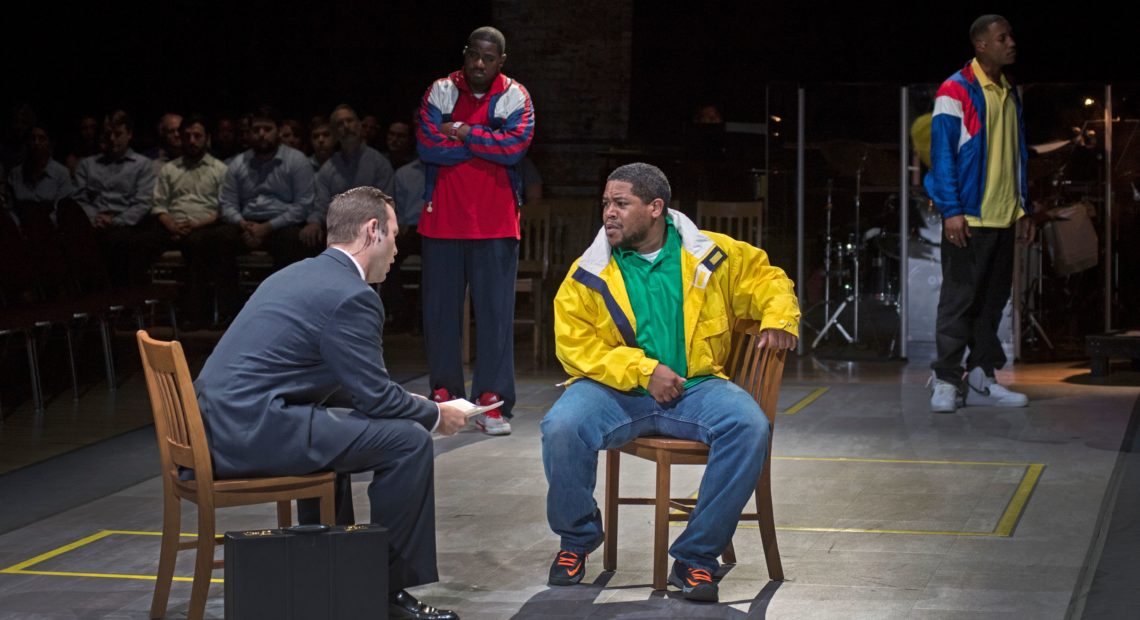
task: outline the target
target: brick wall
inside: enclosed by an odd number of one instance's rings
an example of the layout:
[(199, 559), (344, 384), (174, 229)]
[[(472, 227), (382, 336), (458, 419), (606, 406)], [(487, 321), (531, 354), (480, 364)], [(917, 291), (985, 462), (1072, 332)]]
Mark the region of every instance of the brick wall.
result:
[(508, 58), (504, 73), (519, 80), (528, 88), (535, 105), (537, 122), (536, 139), (530, 153), (542, 176), (547, 195), (592, 194), (598, 190), (599, 176), (607, 164), (598, 151), (621, 144), (626, 140), (629, 114), (633, 0), (582, 0), (570, 3), (538, 2), (518, 0), (493, 0), (493, 24), (506, 34)]

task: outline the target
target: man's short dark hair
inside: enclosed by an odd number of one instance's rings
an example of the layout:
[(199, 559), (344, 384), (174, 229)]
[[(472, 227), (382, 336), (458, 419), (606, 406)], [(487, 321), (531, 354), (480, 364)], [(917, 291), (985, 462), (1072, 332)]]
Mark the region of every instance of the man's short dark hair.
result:
[(134, 122), (130, 115), (122, 110), (117, 110), (106, 116), (105, 123), (110, 125), (112, 127), (124, 127), (128, 132), (133, 133), (134, 129)]
[(386, 205), (394, 206), (394, 200), (379, 189), (368, 186), (361, 186), (346, 191), (335, 196), (330, 203), (326, 221), (328, 244), (338, 243), (343, 244), (351, 243), (356, 240), (362, 226), (370, 219), (377, 218), (379, 222), (379, 229), (382, 236), (388, 233), (388, 219)]
[(499, 54), (502, 55), (506, 53), (505, 38), (501, 31), (491, 26), (484, 26), (473, 31), (468, 38), (468, 44), (477, 40), (488, 42), (497, 46), (499, 50)]
[(331, 125), (333, 116), (340, 110), (347, 110), (359, 119), (360, 117), (354, 108), (350, 105), (346, 103), (342, 103), (337, 105), (329, 115), (328, 119)]
[(208, 135), (211, 129), (205, 117), (205, 116), (199, 113), (191, 113), (183, 117), (183, 118), (178, 130), (182, 133), (195, 124), (200, 124)]
[(969, 31), (971, 44), (982, 38), (988, 31), (992, 24), (1002, 21), (1008, 21), (1003, 16), (995, 14), (989, 14), (978, 17), (972, 24)]
[(662, 198), (665, 208), (669, 207), (671, 195), (671, 187), (665, 174), (658, 168), (647, 163), (635, 162), (618, 167), (608, 177), (606, 182), (619, 181), (631, 183), (631, 192), (646, 204), (658, 198)]
[(251, 123), (255, 120), (268, 120), (273, 122), (275, 126), (280, 127), (283, 120), (281, 113), (276, 109), (267, 105), (261, 105), (254, 109), (249, 115)]

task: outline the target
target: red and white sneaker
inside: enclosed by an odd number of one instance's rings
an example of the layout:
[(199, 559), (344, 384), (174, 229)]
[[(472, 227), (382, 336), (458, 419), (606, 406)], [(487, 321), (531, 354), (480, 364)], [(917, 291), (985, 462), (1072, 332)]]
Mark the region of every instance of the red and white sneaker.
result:
[[(476, 419), (476, 425), (486, 434), (495, 436), (500, 435), (509, 435), (511, 432), (510, 422), (503, 418), (500, 408), (491, 410), (479, 415)], [(492, 392), (484, 392), (478, 399), (476, 404), (483, 406), (492, 404), (501, 401), (501, 396)]]
[(432, 391), (430, 398), (431, 401), (438, 403), (446, 402), (452, 400), (452, 398), (449, 392), (446, 388), (439, 388)]

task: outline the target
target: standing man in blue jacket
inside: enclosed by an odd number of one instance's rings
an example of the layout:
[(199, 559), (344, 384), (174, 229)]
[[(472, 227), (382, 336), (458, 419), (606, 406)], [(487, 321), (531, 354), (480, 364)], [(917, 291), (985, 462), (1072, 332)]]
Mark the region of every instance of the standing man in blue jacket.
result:
[[(934, 106), (931, 141), (932, 170), (925, 180), (926, 189), (943, 216), (944, 237), (941, 243), (942, 285), (938, 309), (936, 333), (937, 358), (933, 365), (931, 412), (952, 413), (962, 405), (1024, 407), (1028, 397), (997, 384), (994, 371), (1007, 361), (997, 333), (1003, 310), (1011, 294), (1014, 237), (1029, 243), (1035, 235), (1027, 193), (1026, 165), (1027, 153), (1020, 96), (1002, 70), (1016, 59), (1016, 46), (1009, 21), (998, 15), (985, 15), (974, 21), (969, 31), (976, 57), (940, 85)], [(968, 348), (965, 369), (961, 363)]]

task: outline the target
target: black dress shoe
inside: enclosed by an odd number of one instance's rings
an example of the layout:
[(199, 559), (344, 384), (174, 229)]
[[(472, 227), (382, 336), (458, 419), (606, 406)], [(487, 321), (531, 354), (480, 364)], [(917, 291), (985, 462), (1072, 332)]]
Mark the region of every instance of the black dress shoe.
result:
[(406, 591), (402, 590), (390, 596), (389, 615), (390, 620), (459, 620), (459, 616), (454, 611), (438, 609), (421, 602)]

